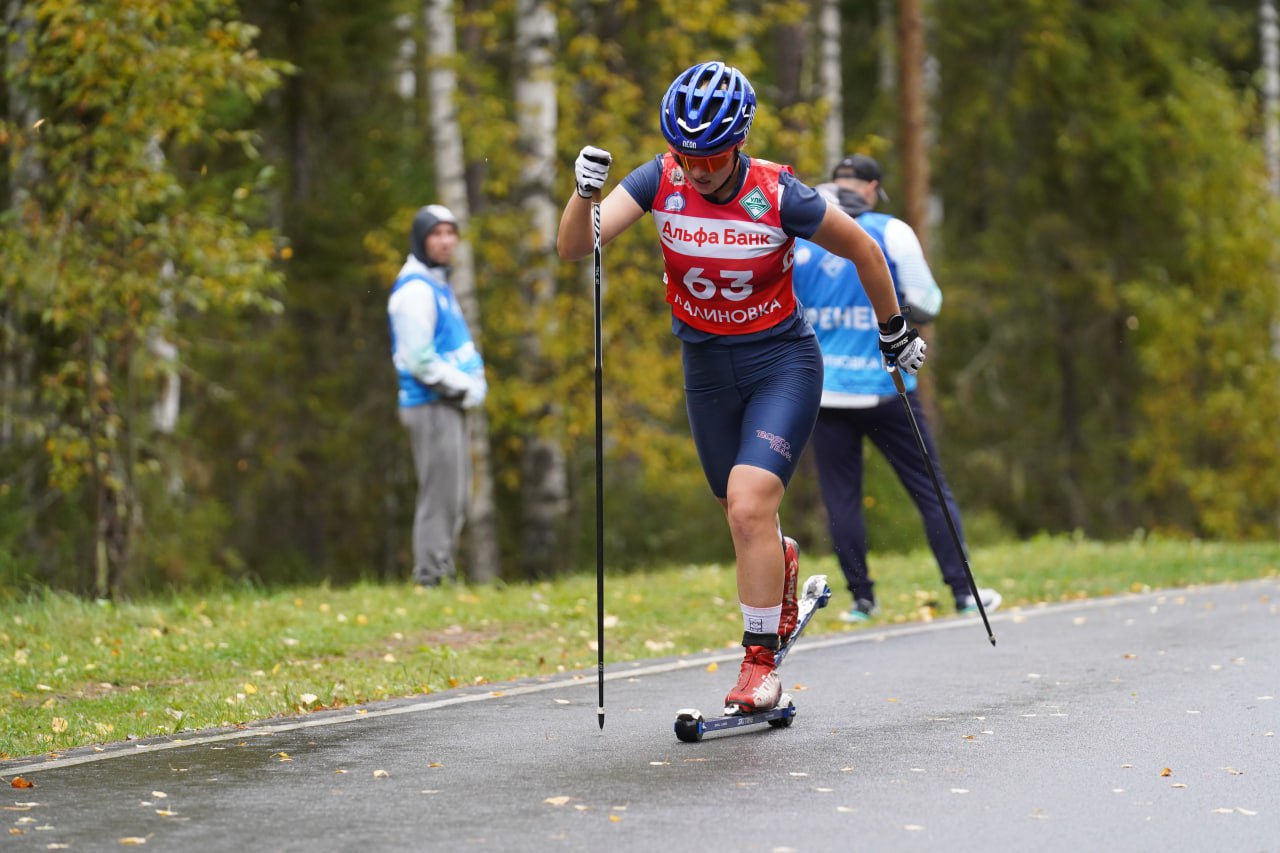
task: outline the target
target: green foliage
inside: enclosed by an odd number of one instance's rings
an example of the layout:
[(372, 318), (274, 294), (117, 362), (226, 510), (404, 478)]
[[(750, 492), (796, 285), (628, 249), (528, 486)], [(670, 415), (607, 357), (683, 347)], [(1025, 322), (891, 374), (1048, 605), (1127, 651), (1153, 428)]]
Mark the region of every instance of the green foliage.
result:
[[(1275, 208), (1266, 195), (1261, 160), (1251, 126), (1254, 109), (1203, 56), (1234, 55), (1246, 22), (1209, 3), (1184, 3), (1171, 15), (1164, 3), (1136, 2), (1102, 12), (1070, 2), (974, 3), (954, 0), (939, 6), (939, 54), (943, 67), (965, 70), (943, 76), (942, 102), (964, 106), (942, 114), (940, 189), (948, 200), (943, 287), (948, 287), (940, 400), (952, 442), (967, 449), (953, 473), (974, 505), (992, 508), (1022, 531), (1081, 528), (1095, 535), (1118, 535), (1142, 527), (1215, 535), (1258, 535), (1276, 518), (1280, 447), (1254, 438), (1276, 406), (1275, 362), (1267, 352), (1277, 304), (1270, 257)], [(1243, 440), (1249, 453), (1226, 452)]]
[[(138, 493), (143, 480), (164, 474), (163, 454), (149, 425), (150, 383), (171, 364), (155, 343), (164, 338), (182, 348), (186, 323), (198, 316), (206, 332), (209, 316), (275, 308), (272, 235), (253, 226), (265, 175), (254, 168), (256, 138), (233, 123), (278, 82), (281, 65), (256, 58), (251, 50), (254, 29), (234, 20), (234, 5), (220, 0), (127, 3), (114, 15), (102, 15), (86, 4), (46, 0), (25, 5), (11, 35), (7, 76), (12, 107), (40, 118), (29, 125), (6, 121), (0, 132), (10, 143), (14, 202), (0, 234), (6, 314), (21, 339), (6, 341), (5, 351), (26, 374), (25, 394), (11, 416), (22, 446), (47, 455), (46, 483), (27, 481), (37, 505), (47, 488), (77, 503), (93, 496), (97, 521), (92, 540), (78, 543), (81, 554), (95, 554), (99, 595), (120, 588), (130, 567), (132, 539), (147, 523)], [(232, 148), (240, 166), (210, 178), (201, 165), (206, 155)], [(38, 354), (33, 358), (18, 356), (26, 346)]]
[[(0, 219), (0, 581), (20, 590), (48, 584), (84, 592), (232, 582), (405, 577), (415, 485), (395, 407), (385, 307), (414, 209), (437, 199), (424, 77), (422, 6), (413, 0), (262, 2), (129, 0), (108, 5), (42, 0), (13, 5), (3, 48), (7, 204)], [(930, 6), (930, 51), (939, 61), (933, 179), (946, 216), (931, 245), (946, 304), (932, 343), (940, 450), (972, 541), (1058, 529), (1121, 537), (1138, 528), (1185, 536), (1269, 536), (1280, 513), (1280, 449), (1271, 433), (1280, 413), (1274, 243), (1277, 209), (1265, 190), (1256, 99), (1256, 4), (1247, 1), (1104, 4), (1049, 0), (943, 0)], [(572, 503), (564, 567), (588, 569), (595, 554), (591, 263), (557, 265), (554, 299), (531, 309), (530, 230), (513, 93), (521, 75), (512, 54), (520, 3), (457, 3), (458, 103), (472, 218), (465, 234), (475, 253), (499, 534), (508, 565), (519, 551), (524, 448), (533, 436), (566, 448)], [(793, 0), (684, 2), (579, 0), (555, 5), (558, 105), (554, 196), (568, 197), (573, 156), (587, 142), (613, 151), (615, 180), (664, 149), (655, 114), (671, 77), (690, 63), (718, 56), (744, 69), (761, 98), (748, 152), (790, 165), (810, 183), (826, 174), (819, 131), (826, 104), (814, 85), (817, 51), (783, 54), (783, 28), (812, 26), (811, 4)], [(671, 334), (658, 245), (646, 220), (605, 250), (606, 564), (619, 567), (728, 557), (728, 538), (687, 434), (678, 343)], [(892, 35), (877, 4), (843, 4), (846, 144), (882, 158), (893, 194), (898, 130)], [(869, 449), (866, 512), (876, 551), (922, 548), (919, 519), (891, 472)], [(789, 488), (783, 521), (808, 550), (829, 541), (811, 463)], [(172, 434), (155, 429), (149, 408), (175, 368), (182, 381), (181, 419)], [(543, 361), (536, 373), (523, 362), (532, 340)]]

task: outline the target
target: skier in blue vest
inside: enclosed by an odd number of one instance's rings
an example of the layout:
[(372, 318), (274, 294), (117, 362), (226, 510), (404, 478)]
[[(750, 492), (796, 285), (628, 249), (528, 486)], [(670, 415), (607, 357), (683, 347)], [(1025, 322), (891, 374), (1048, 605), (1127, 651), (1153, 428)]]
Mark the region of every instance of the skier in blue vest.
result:
[(470, 491), (471, 465), (465, 411), (481, 406), (487, 392), (483, 362), (448, 279), (459, 237), (456, 217), (447, 207), (433, 203), (418, 210), (412, 222), (409, 255), (395, 280), (388, 303), (393, 361), (399, 379), (399, 416), (409, 432), (418, 485), (413, 530), (413, 579), (422, 586), (433, 586), (456, 577), (454, 556)]
[[(794, 272), (795, 292), (816, 332), (823, 355), (824, 379), (820, 410), (812, 440), (833, 545), (853, 599), (852, 607), (840, 617), (847, 622), (865, 622), (878, 611), (867, 563), (868, 537), (862, 511), (863, 437), (869, 438), (887, 459), (921, 513), (928, 541), (960, 613), (977, 612), (961, 553), (956, 548), (912, 428), (892, 380), (881, 360), (877, 322), (853, 264), (807, 241), (797, 239)], [(832, 181), (817, 188), (867, 231), (883, 249), (901, 303), (913, 324), (928, 324), (937, 314), (943, 300), (915, 233), (905, 221), (872, 210), (879, 199), (885, 199), (879, 163), (870, 157), (856, 153), (840, 161), (833, 170)], [(905, 371), (902, 375), (915, 418), (931, 458), (938, 459), (916, 392), (917, 377)], [(949, 510), (963, 541), (959, 511), (941, 470), (936, 471)], [(998, 608), (1002, 597), (993, 589), (979, 589), (986, 611)]]

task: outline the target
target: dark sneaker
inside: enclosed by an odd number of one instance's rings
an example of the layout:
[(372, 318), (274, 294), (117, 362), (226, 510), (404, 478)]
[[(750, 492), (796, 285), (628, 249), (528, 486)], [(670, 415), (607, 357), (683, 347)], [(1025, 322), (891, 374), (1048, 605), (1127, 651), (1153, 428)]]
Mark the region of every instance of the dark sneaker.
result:
[(742, 714), (772, 709), (779, 702), (781, 694), (780, 680), (776, 672), (775, 651), (765, 646), (746, 646), (738, 682), (725, 698), (725, 714)]
[[(998, 609), (1002, 601), (1002, 597), (995, 589), (983, 588), (978, 589), (984, 610), (989, 612)], [(973, 595), (967, 594), (957, 599), (956, 604), (957, 612), (961, 614), (977, 614), (979, 609)]]
[(841, 621), (854, 624), (866, 622), (878, 612), (878, 605), (871, 599), (856, 599), (852, 607), (847, 611), (840, 614)]
[(794, 539), (784, 536), (784, 584), (782, 606), (778, 633), (782, 644), (786, 644), (797, 627), (799, 613), (797, 593), (798, 573), (798, 546)]

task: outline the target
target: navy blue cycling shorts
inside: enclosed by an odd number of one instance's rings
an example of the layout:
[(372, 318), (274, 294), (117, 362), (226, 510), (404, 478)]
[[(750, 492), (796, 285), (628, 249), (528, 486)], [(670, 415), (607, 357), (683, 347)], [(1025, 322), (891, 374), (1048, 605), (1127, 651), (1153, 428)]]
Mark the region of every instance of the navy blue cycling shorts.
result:
[(817, 338), (811, 336), (776, 338), (733, 344), (683, 342), (683, 356), (686, 405), (693, 439), (708, 483), (717, 498), (726, 498), (729, 474), (734, 465), (749, 465), (771, 471), (787, 486), (814, 428), (822, 395), (823, 365)]

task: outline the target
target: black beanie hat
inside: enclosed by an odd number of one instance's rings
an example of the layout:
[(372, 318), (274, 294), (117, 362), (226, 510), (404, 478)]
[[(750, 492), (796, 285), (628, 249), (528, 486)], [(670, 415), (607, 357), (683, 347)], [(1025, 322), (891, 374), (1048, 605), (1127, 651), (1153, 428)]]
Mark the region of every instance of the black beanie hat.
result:
[(424, 264), (431, 265), (432, 263), (425, 255), (424, 241), (427, 235), (438, 225), (442, 223), (449, 223), (457, 227), (457, 219), (449, 209), (440, 204), (431, 204), (420, 208), (415, 215), (411, 226), (410, 243), (411, 254)]

